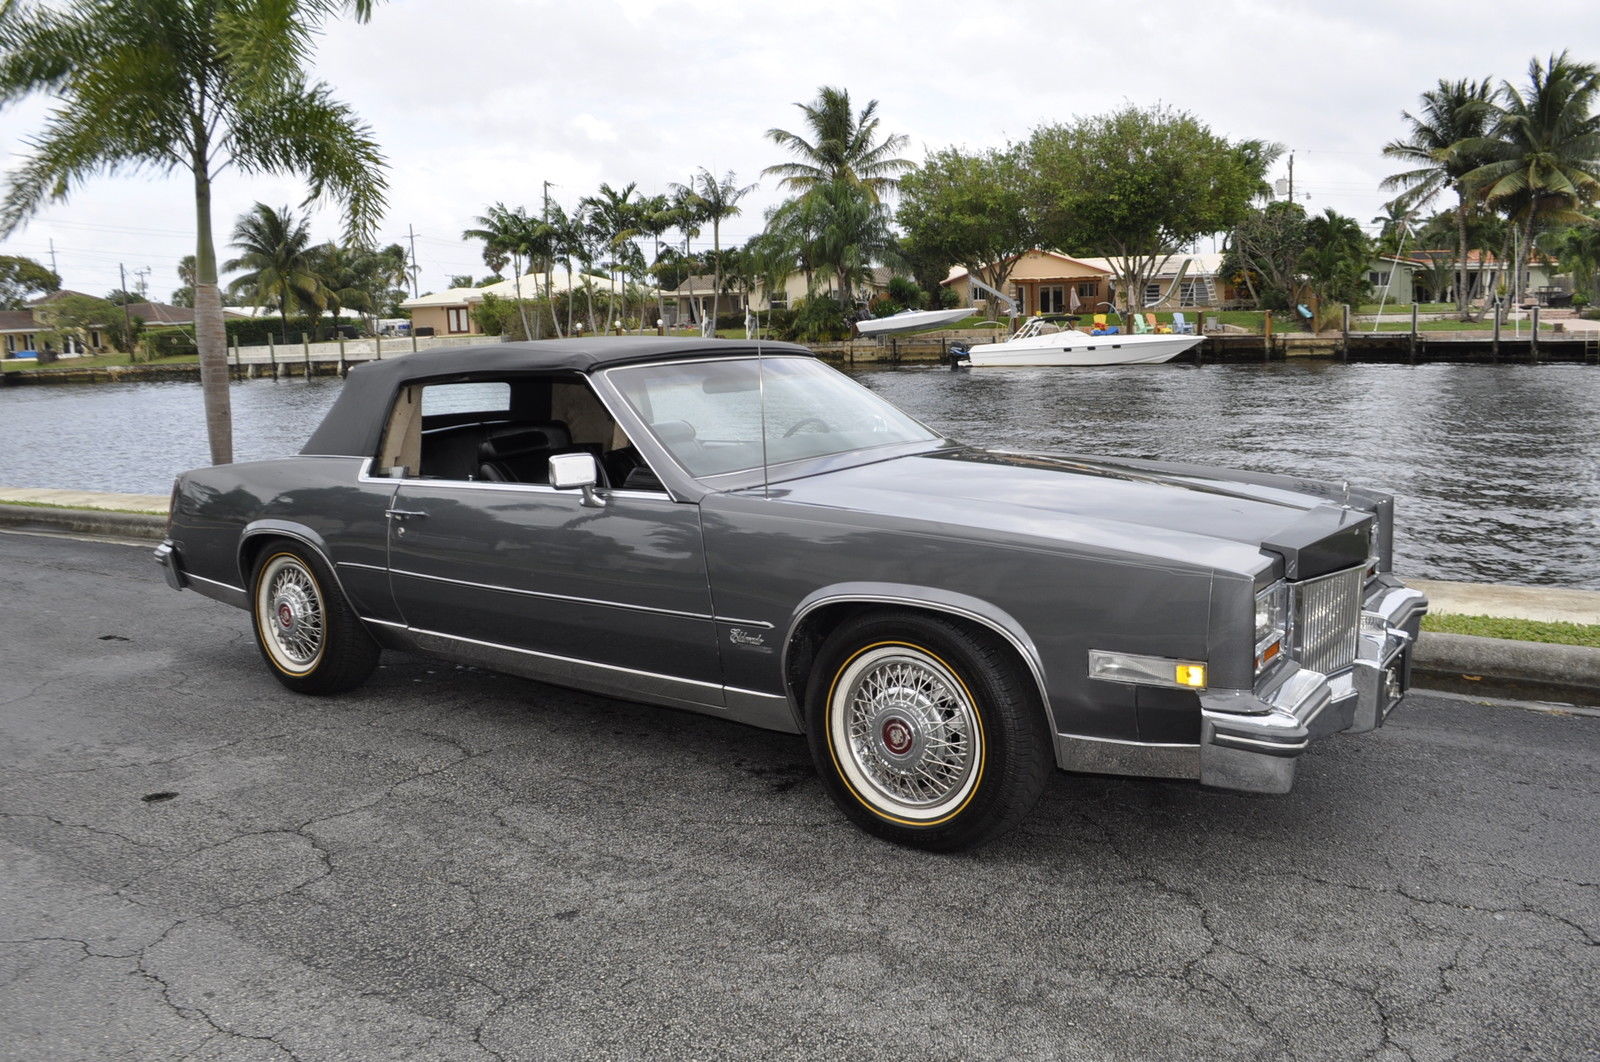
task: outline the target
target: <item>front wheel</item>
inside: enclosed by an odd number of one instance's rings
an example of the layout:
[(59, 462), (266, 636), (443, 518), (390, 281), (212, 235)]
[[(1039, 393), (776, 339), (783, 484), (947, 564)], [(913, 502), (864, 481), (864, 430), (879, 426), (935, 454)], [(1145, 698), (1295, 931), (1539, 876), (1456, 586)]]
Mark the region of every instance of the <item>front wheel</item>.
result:
[(1054, 763), (1048, 730), (1034, 685), (1007, 645), (994, 635), (934, 616), (909, 611), (864, 615), (844, 623), (825, 642), (812, 673), (807, 696), (808, 731), (813, 755), (828, 792), (846, 815), (869, 832), (903, 844), (935, 850), (956, 850), (988, 842), (1016, 825), (1040, 798)]
[(380, 651), (343, 597), (322, 560), (299, 545), (277, 544), (265, 549), (255, 566), (252, 583), (252, 613), (259, 650), (280, 683), (300, 693), (334, 693), (359, 686), (377, 666)]

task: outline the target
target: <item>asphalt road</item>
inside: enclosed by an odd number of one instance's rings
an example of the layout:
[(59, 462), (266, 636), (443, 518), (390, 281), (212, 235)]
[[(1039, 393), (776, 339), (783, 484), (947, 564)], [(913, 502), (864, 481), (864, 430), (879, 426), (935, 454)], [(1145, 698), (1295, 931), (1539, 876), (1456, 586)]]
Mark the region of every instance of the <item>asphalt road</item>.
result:
[(1182, 784), (1059, 775), (1024, 830), (976, 854), (940, 857), (891, 848), (846, 826), (819, 789), (801, 739), (407, 658), (392, 658), (364, 690), (327, 700), (290, 695), (263, 670), (244, 613), (165, 588), (145, 548), (0, 533), (0, 1058), (378, 1059), (611, 1057), (1600, 1059), (1600, 720), (1415, 695), (1382, 732), (1322, 742), (1302, 763), (1296, 792), (1280, 799), (1236, 796)]

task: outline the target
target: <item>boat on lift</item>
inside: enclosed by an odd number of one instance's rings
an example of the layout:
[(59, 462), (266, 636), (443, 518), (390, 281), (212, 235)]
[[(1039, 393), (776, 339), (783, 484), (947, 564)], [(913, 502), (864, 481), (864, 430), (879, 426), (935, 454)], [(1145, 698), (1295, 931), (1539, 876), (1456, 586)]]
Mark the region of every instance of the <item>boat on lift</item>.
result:
[(1035, 316), (1006, 341), (970, 346), (963, 357), (972, 368), (1010, 366), (1094, 366), (1165, 363), (1194, 347), (1205, 337), (1194, 334), (1124, 334), (1117, 332), (1090, 334), (1075, 328), (1076, 318)]
[(857, 321), (856, 326), (858, 334), (863, 337), (871, 337), (904, 333), (926, 329), (953, 322), (971, 316), (973, 311), (970, 307), (938, 310), (908, 310), (886, 317)]

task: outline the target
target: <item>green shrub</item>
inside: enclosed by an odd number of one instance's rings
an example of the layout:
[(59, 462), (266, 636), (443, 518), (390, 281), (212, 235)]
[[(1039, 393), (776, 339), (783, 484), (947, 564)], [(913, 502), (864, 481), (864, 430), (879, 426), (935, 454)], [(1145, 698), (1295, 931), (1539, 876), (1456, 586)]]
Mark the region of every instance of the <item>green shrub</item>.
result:
[(784, 332), (784, 338), (805, 342), (842, 341), (850, 336), (850, 324), (845, 320), (843, 305), (837, 300), (824, 297), (815, 297), (802, 300), (795, 307), (790, 325)]
[(182, 356), (192, 356), (198, 353), (192, 326), (169, 326), (165, 327), (147, 329), (142, 336), (145, 354), (149, 358), (162, 358)]

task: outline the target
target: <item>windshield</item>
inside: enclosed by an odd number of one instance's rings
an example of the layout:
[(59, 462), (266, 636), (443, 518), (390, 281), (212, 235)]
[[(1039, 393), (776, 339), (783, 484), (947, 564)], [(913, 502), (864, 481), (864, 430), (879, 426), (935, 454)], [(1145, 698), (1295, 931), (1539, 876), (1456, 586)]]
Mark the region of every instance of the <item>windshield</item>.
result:
[(796, 460), (903, 443), (937, 441), (939, 437), (867, 389), (817, 361), (793, 356), (760, 359), (718, 359), (685, 363), (631, 366), (612, 370), (607, 376), (682, 466), (696, 477), (713, 476)]

